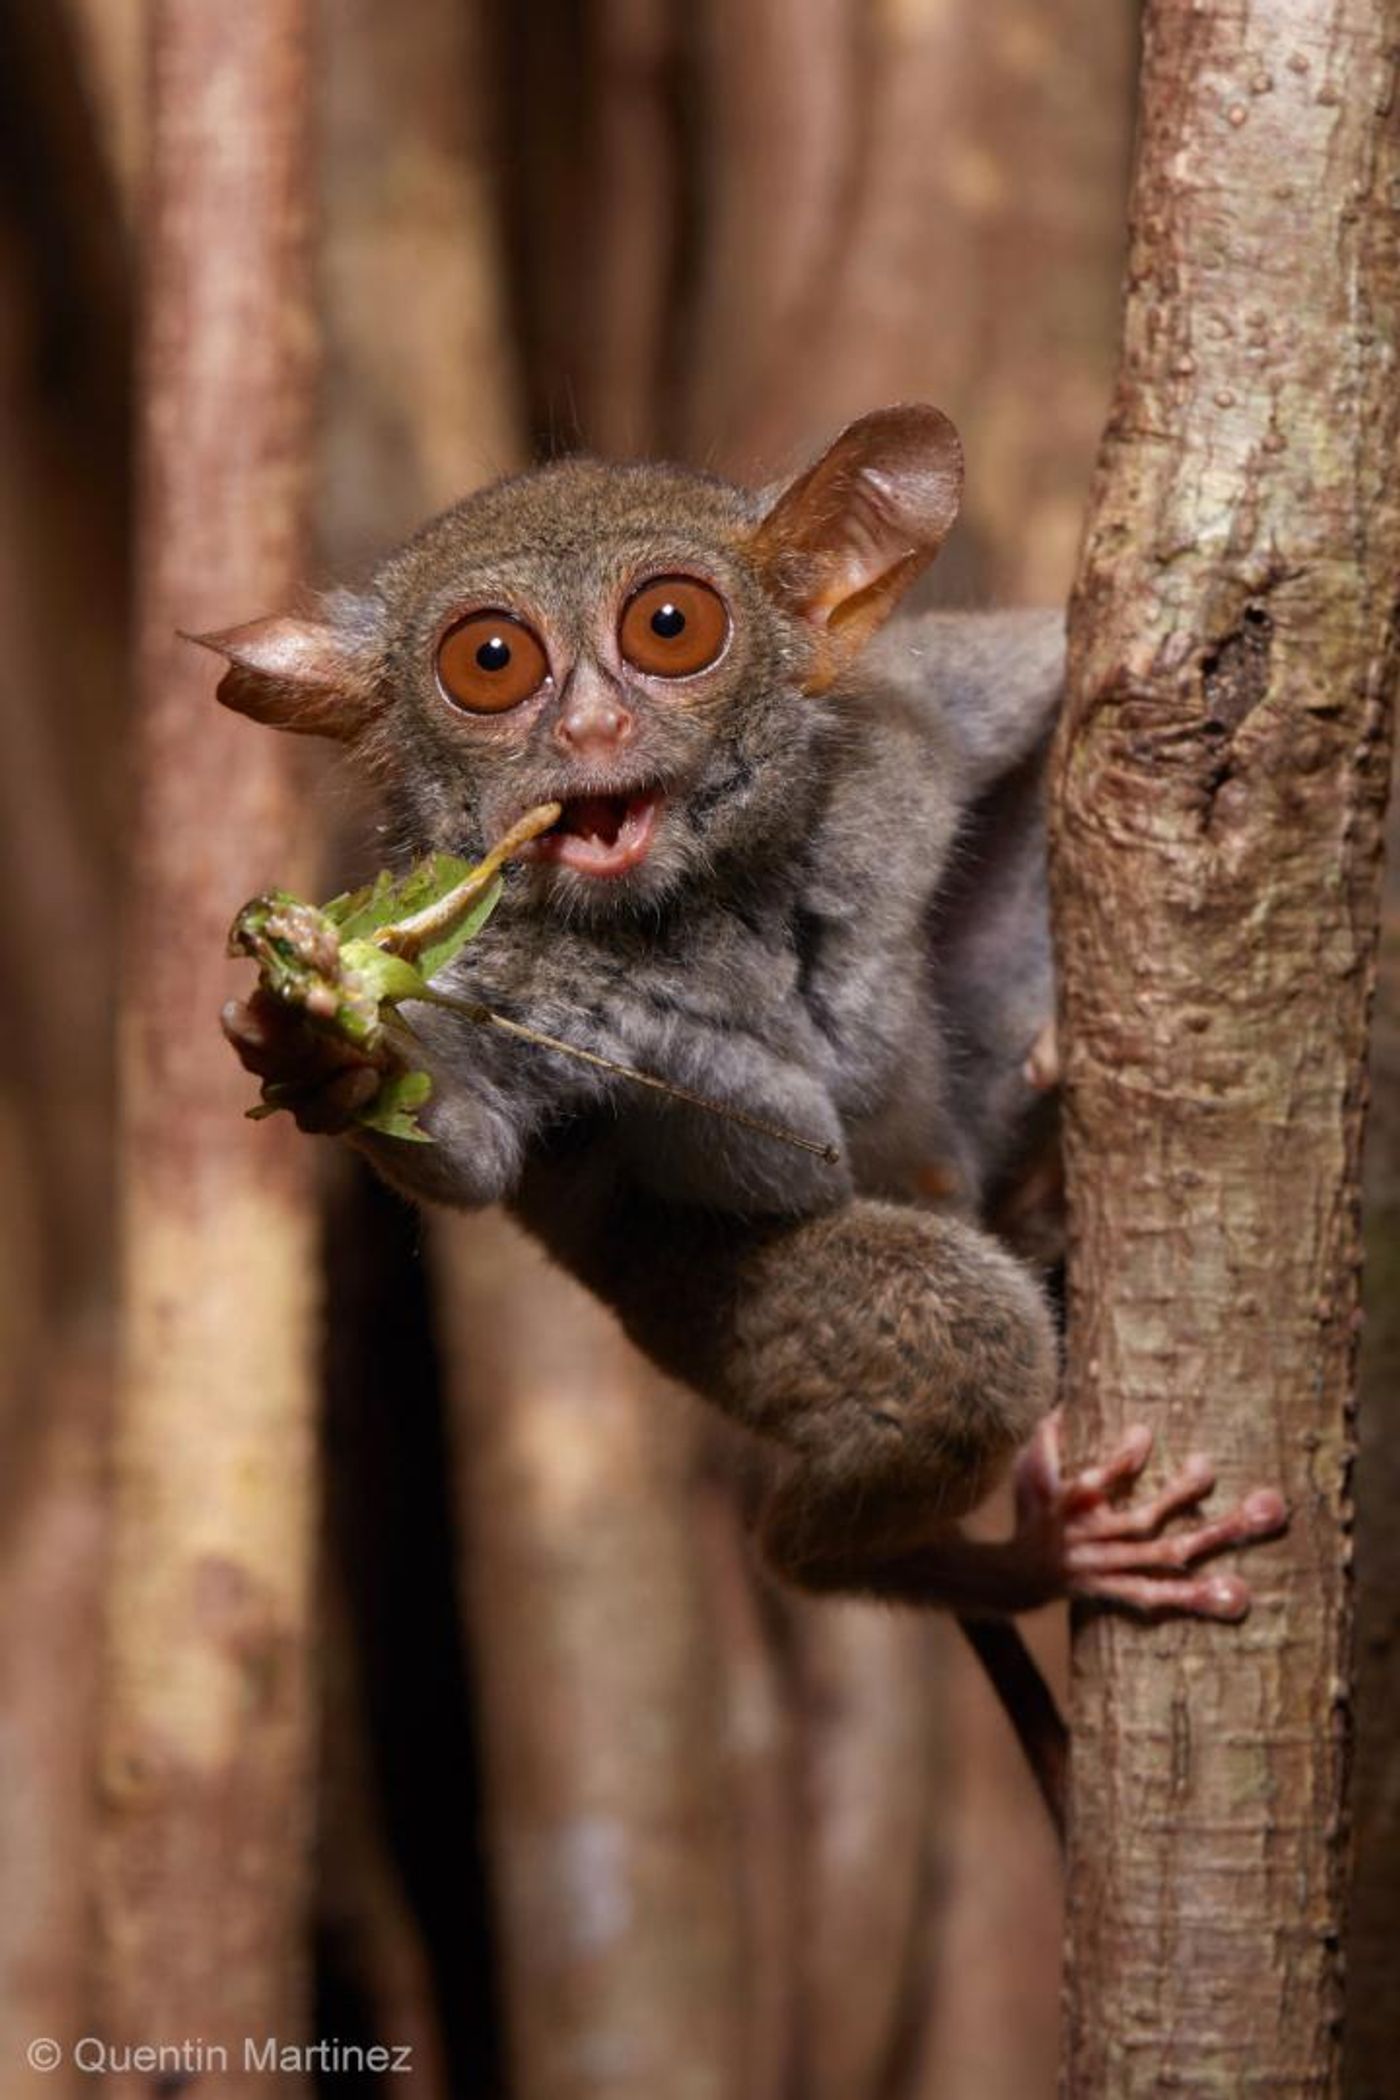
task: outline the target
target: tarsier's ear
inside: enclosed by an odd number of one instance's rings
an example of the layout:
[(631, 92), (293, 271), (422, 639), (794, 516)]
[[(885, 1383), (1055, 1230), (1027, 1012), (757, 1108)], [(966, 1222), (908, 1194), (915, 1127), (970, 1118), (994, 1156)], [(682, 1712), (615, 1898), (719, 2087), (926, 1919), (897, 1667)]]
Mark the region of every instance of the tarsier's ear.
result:
[(273, 616), (226, 630), (185, 637), (227, 658), (229, 667), (217, 686), (217, 698), (223, 704), (262, 723), (293, 732), (353, 741), (368, 725), (377, 708), (376, 688), (351, 637), (325, 621), (293, 616)]
[(831, 672), (856, 651), (887, 616), (909, 584), (933, 560), (957, 517), (963, 481), (963, 451), (952, 421), (932, 406), (909, 403), (874, 412), (848, 425), (816, 463), (783, 490), (759, 524), (752, 547), (778, 593), (831, 638)]

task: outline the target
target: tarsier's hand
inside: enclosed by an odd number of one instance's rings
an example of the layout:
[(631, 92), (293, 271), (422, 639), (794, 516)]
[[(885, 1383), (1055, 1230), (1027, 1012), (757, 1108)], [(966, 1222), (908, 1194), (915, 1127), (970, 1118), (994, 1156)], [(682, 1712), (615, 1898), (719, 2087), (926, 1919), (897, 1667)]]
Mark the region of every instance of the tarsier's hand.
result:
[(340, 1036), (315, 1026), (302, 1011), (259, 987), (247, 999), (230, 1001), (221, 1012), (222, 1029), (246, 1069), (264, 1082), (265, 1099), (268, 1087), (277, 1088), (276, 1105), (288, 1109), (303, 1132), (330, 1135), (346, 1131), (375, 1097), (385, 1077), (384, 1068)]

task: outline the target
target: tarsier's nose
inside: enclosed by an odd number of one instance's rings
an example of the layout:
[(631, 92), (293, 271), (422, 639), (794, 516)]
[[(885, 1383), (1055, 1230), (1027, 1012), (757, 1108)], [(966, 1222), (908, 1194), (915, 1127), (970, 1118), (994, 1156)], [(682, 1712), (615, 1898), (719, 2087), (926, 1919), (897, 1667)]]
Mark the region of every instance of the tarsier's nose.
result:
[(617, 687), (595, 670), (579, 668), (570, 679), (562, 697), (560, 711), (552, 732), (555, 742), (577, 757), (602, 757), (613, 753), (632, 737), (636, 720)]

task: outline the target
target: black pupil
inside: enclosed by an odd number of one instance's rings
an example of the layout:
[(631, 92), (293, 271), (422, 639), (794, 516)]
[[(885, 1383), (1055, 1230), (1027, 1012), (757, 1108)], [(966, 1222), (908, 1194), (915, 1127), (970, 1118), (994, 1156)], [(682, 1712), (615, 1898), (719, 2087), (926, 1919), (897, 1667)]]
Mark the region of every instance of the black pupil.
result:
[(675, 603), (667, 602), (658, 608), (651, 616), (650, 624), (653, 631), (658, 637), (667, 640), (676, 638), (683, 633), (686, 626), (686, 616)]
[(511, 650), (509, 644), (499, 636), (493, 636), (479, 646), (476, 652), (476, 663), (486, 672), (500, 672), (511, 662)]

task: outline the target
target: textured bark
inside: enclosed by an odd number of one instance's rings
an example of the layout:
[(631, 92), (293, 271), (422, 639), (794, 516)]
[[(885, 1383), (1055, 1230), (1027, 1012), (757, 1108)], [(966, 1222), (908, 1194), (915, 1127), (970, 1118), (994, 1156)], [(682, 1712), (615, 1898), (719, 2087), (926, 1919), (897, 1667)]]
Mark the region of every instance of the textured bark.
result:
[(583, 1291), (549, 1274), (543, 1256), (496, 1218), (460, 1220), (444, 1238), (444, 1305), (460, 1385), (457, 1416), (471, 1616), (476, 1646), (513, 2079), (522, 2100), (654, 2100), (732, 2100), (739, 2093), (743, 2044), (735, 1868), (717, 1729), (719, 1678), (695, 1546), (675, 1514), (685, 1495), (689, 1437), (676, 1395), (665, 1405), (652, 1374)]
[[(232, 2052), (221, 2090), (232, 2097), (259, 2083), (242, 2072), (243, 2037), (302, 2033), (309, 1765), (307, 1622), (312, 1531), (314, 1229), (308, 1194), (309, 1153), (291, 1129), (243, 1123), (248, 1088), (217, 1033), (217, 1008), (230, 991), (222, 940), (233, 909), (262, 882), (306, 879), (305, 824), (289, 747), (255, 737), (213, 707), (208, 663), (177, 636), (285, 601), (302, 570), (308, 379), (305, 241), (307, 110), (304, 0), (213, 10), (163, 0), (151, 10), (151, 149), (140, 438), (139, 705), (135, 741), (136, 810), (121, 1022), (122, 1363), (115, 1451), (115, 1541), (101, 1766), (100, 1995), (102, 2029), (117, 2047), (201, 2037)], [(114, 2093), (155, 2096), (159, 2074), (135, 2071), (109, 2080)]]
[(1357, 1177), (1396, 637), (1399, 304), (1393, 199), (1400, 159), (1393, 72), (1400, 14), (1391, 0), (1257, 0), (1249, 6), (1150, 5), (1122, 363), (1073, 610), (1069, 706), (1059, 755), (1055, 893), (1062, 958), (1072, 1243), (1068, 1407), (1081, 1453), (1146, 1419), (1173, 1459), (1204, 1446), (1218, 1459), (1222, 1494), (1278, 1479), (1294, 1509), (1289, 1539), (1250, 1556), (1255, 1608), (1244, 1629), (1085, 1620), (1076, 1648), (1068, 2089), (1080, 2100), (1176, 2092), (1323, 2095), (1337, 2091), (1348, 1682), (1348, 1485), (1358, 1286)]

